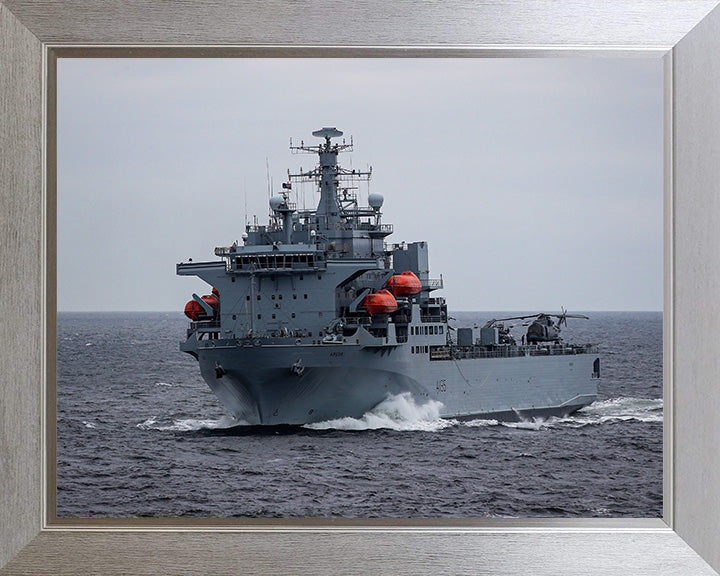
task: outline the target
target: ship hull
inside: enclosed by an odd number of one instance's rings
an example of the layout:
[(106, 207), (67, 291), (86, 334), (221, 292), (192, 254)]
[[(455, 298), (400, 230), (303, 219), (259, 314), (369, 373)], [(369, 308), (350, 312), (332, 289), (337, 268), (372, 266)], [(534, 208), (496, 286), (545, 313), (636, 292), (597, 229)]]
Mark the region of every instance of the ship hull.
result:
[(597, 395), (597, 380), (592, 366), (598, 355), (589, 353), (567, 355), (431, 360), (428, 355), (411, 355), (407, 346), (371, 347), (340, 345), (242, 345), (217, 341), (199, 345), (197, 351), (202, 375), (215, 394), (234, 417), (253, 425), (300, 425), (346, 417), (359, 418), (392, 395), (408, 393), (419, 406), (433, 400), (440, 403), (439, 417), (462, 419), (484, 418), (508, 421), (570, 414), (594, 401)]

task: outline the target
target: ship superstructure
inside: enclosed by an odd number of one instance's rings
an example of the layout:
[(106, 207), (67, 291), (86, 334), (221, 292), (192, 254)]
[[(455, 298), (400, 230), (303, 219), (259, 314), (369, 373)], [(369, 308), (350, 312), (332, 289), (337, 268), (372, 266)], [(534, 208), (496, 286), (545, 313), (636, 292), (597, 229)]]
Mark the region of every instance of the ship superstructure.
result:
[[(192, 297), (184, 311), (192, 320), (180, 349), (197, 358), (203, 378), (234, 417), (254, 425), (302, 424), (344, 417), (360, 417), (391, 395), (409, 393), (419, 405), (433, 399), (442, 403), (442, 417), (511, 419), (568, 414), (594, 401), (600, 362), (595, 345), (566, 345), (559, 337), (559, 328), (571, 314), (539, 314), (522, 318), (529, 322), (527, 340), (518, 345), (499, 319), (481, 328), (459, 328), (455, 334), (448, 323), (447, 304), (435, 292), (443, 287), (443, 280), (429, 277), (427, 242), (389, 244), (385, 241), (394, 229), (382, 221), (383, 196), (369, 193), (367, 207), (359, 206), (354, 184), (371, 176), (371, 171), (349, 170), (338, 165), (338, 155), (353, 148), (336, 128), (324, 128), (312, 133), (322, 141), (319, 145), (291, 145), (292, 152), (317, 154), (319, 164), (311, 170), (288, 174), (282, 193), (270, 199), (271, 216), (268, 225), (248, 224), (241, 244), (215, 248), (216, 261), (178, 263), (177, 274), (198, 276), (212, 287), (210, 294)], [(299, 211), (291, 196), (294, 182), (312, 182), (321, 194), (316, 209)]]

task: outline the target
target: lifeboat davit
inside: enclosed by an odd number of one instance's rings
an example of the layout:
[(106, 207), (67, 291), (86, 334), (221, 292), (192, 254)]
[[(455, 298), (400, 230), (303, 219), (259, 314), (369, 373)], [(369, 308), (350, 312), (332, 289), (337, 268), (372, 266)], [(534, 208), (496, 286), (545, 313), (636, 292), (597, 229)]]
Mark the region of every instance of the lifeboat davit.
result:
[(404, 297), (414, 295), (421, 292), (421, 283), (417, 276), (412, 272), (407, 271), (400, 274), (390, 277), (386, 283), (387, 288), (397, 297)]
[(397, 302), (393, 294), (386, 290), (381, 290), (372, 294), (368, 294), (363, 300), (362, 304), (371, 316), (389, 314), (397, 310)]
[[(194, 321), (196, 321), (202, 317), (207, 317), (205, 311), (199, 302), (193, 299), (188, 302), (185, 306), (184, 312), (187, 317)], [(215, 311), (217, 311), (219, 304), (219, 298), (213, 294), (211, 295), (204, 295), (200, 298), (211, 307)], [(214, 288), (212, 292), (216, 292)]]

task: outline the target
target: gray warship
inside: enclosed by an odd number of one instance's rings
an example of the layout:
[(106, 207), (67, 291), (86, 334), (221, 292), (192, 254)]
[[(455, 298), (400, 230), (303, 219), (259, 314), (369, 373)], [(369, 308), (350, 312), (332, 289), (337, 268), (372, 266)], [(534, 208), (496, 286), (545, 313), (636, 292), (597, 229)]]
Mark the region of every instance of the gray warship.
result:
[[(344, 169), (338, 163), (338, 154), (352, 150), (353, 143), (338, 139), (344, 134), (332, 126), (311, 133), (321, 139), (318, 145), (290, 144), (291, 152), (318, 155), (318, 165), (309, 171), (289, 172), (281, 193), (270, 198), (270, 219), (268, 225), (248, 224), (240, 242), (215, 249), (215, 261), (177, 263), (177, 275), (199, 277), (211, 287), (211, 294), (193, 296), (184, 309), (191, 322), (179, 349), (197, 358), (202, 376), (216, 396), (235, 418), (250, 425), (299, 425), (348, 417), (359, 418), (391, 396), (407, 394), (418, 406), (432, 400), (439, 402), (441, 418), (519, 420), (553, 416), (566, 416), (595, 401), (600, 368), (597, 345), (564, 343), (559, 330), (571, 315), (542, 313), (490, 320), (481, 327), (451, 327), (445, 299), (435, 294), (443, 287), (443, 280), (429, 277), (427, 242), (387, 243), (394, 227), (382, 221), (383, 196), (370, 192), (367, 207), (360, 206), (356, 193), (358, 181), (369, 180), (372, 171)], [(316, 209), (302, 210), (292, 200), (293, 183), (308, 181), (319, 188), (320, 198)], [(528, 329), (518, 345), (505, 321), (523, 321)]]

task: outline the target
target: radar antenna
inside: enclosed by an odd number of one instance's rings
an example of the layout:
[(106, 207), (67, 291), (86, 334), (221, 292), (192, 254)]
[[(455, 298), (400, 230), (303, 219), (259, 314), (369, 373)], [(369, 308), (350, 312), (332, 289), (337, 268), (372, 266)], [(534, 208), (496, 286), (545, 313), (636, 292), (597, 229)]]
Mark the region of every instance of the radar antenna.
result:
[(343, 132), (339, 130), (334, 127), (325, 127), (320, 130), (314, 131), (312, 132), (312, 136), (324, 138), (328, 141), (332, 138), (343, 136)]

